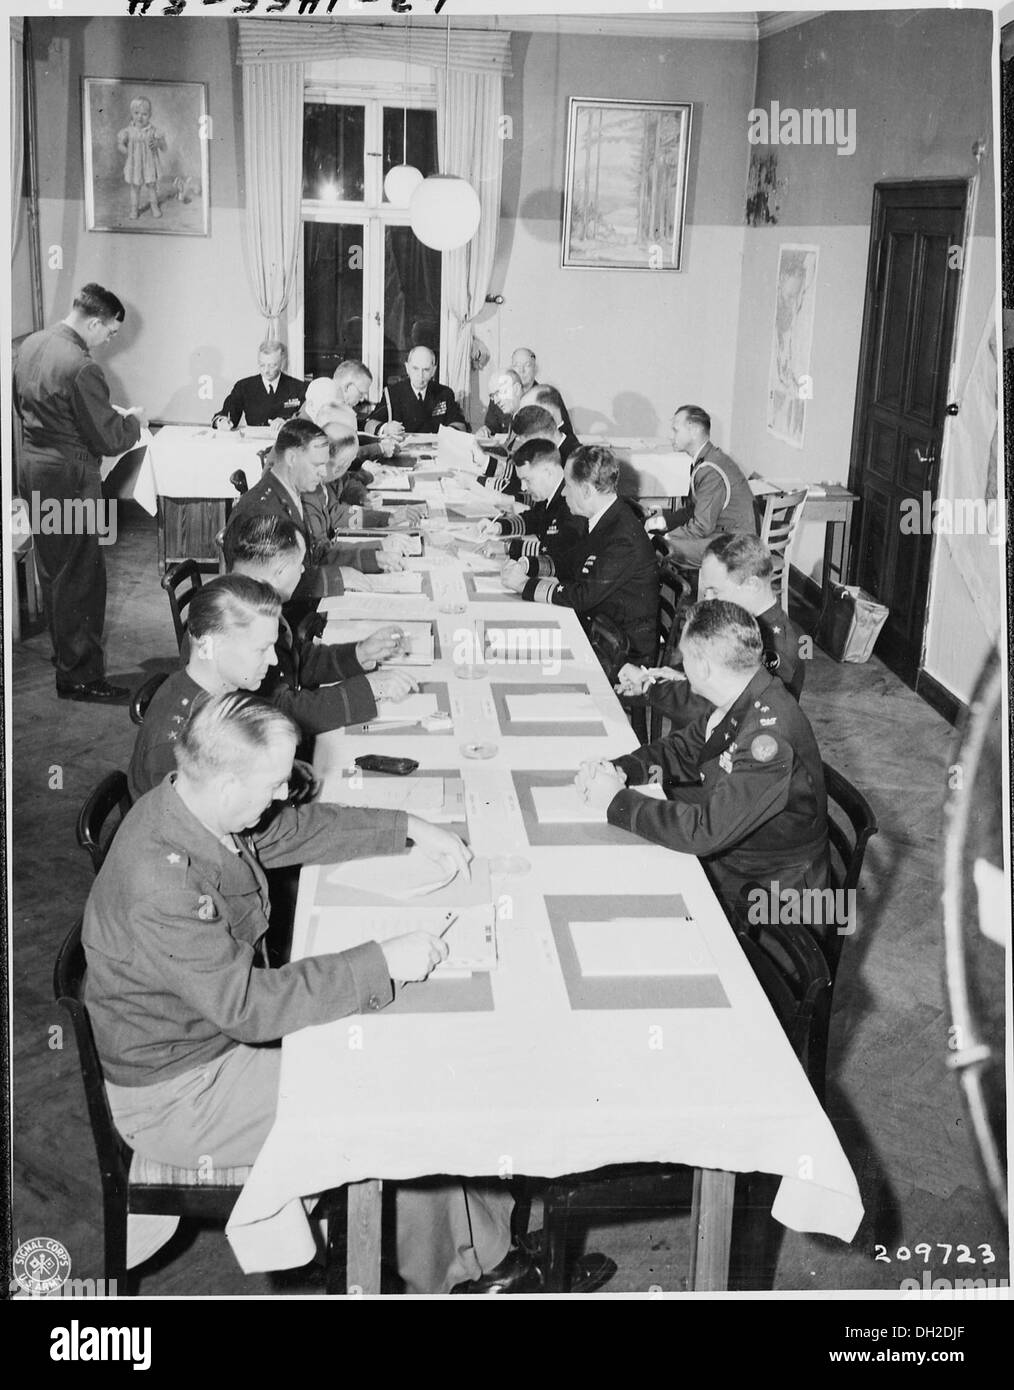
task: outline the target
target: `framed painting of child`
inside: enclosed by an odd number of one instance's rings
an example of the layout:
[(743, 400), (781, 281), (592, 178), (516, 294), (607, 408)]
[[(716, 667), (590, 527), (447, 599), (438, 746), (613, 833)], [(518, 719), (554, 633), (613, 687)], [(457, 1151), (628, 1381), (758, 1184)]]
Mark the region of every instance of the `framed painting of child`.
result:
[(82, 80), (84, 170), (86, 225), (87, 231), (202, 236), (209, 235), (208, 149), (211, 137), (206, 84), (198, 83), (86, 77)]

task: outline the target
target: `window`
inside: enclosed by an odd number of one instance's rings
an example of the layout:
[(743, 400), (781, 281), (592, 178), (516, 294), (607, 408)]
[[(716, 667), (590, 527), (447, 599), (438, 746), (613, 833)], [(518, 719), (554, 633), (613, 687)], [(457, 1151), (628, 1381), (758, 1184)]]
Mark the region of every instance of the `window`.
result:
[(397, 164), (412, 163), (424, 176), (437, 172), (435, 99), (410, 88), (403, 97), (383, 91), (354, 100), (346, 82), (334, 90), (308, 87), (304, 108), (302, 314), (291, 340), (302, 339), (304, 375), (330, 375), (339, 361), (349, 357), (362, 358), (374, 373), (375, 397), (388, 382), (404, 374), (404, 362), (413, 345), (426, 344), (439, 356), (441, 311), (441, 256), (418, 241), (408, 225), (408, 208), (392, 206), (383, 190), (384, 175)]

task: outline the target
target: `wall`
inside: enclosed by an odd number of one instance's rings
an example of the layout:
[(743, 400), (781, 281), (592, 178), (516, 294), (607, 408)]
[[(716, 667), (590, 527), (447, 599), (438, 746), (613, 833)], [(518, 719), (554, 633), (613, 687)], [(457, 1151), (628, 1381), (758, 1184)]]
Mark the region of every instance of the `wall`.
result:
[[(47, 324), (64, 317), (77, 287), (91, 279), (112, 288), (127, 306), (127, 321), (113, 344), (99, 353), (116, 401), (143, 405), (151, 418), (181, 421), (207, 421), (236, 378), (254, 370), (263, 325), (253, 302), (241, 252), (243, 159), (240, 72), (234, 61), (235, 25), (183, 19), (63, 19), (32, 19), (38, 123), (38, 155), (44, 304)], [(81, 120), (81, 78), (87, 76), (206, 82), (213, 135), (210, 151), (211, 236), (195, 237), (85, 232)], [(214, 402), (199, 397), (198, 377), (212, 375)], [(49, 247), (60, 247), (62, 270), (49, 267)], [(23, 278), (28, 257), (17, 258), (14, 275)], [(14, 302), (24, 301), (24, 286), (17, 280)]]
[[(755, 107), (855, 109), (855, 153), (843, 157), (827, 146), (779, 145), (762, 151), (775, 156), (777, 172), (769, 202), (776, 224), (748, 228), (745, 239), (731, 443), (733, 455), (763, 474), (811, 481), (848, 481), (874, 183), (891, 179), (968, 178), (975, 172), (972, 143), (991, 134), (992, 23), (987, 12), (940, 10), (830, 14), (764, 39), (759, 46)], [(771, 329), (779, 245), (794, 242), (819, 246), (818, 283), (811, 364), (814, 398), (808, 405), (803, 449), (775, 440), (765, 428)], [(985, 627), (958, 589), (942, 547), (936, 546), (926, 670), (960, 698), (967, 698), (988, 641)], [(959, 358), (974, 351), (994, 297), (994, 198), (991, 150), (984, 160), (972, 243), (966, 250), (968, 308), (956, 350)], [(816, 576), (822, 547), (822, 527), (805, 528), (795, 555), (798, 567)], [(996, 563), (997, 549), (985, 546), (982, 563)], [(963, 381), (969, 366), (959, 364), (954, 381)], [(948, 472), (944, 456), (942, 495), (946, 495)]]
[[(483, 403), (488, 397), (488, 376), (520, 345), (532, 345), (540, 360), (540, 378), (560, 386), (579, 432), (610, 431), (630, 435), (667, 433), (673, 408), (683, 401), (699, 401), (713, 412), (716, 439), (726, 441), (731, 417), (743, 231), (742, 195), (748, 153), (742, 136), (753, 87), (756, 46), (753, 42), (665, 41), (537, 33), (512, 39), (513, 77), (506, 82), (505, 111), (514, 121), (513, 138), (505, 143), (500, 243), (490, 293), (503, 293), (506, 304), (483, 314), (476, 328), (494, 358), (479, 383)], [(560, 264), (568, 105), (570, 96), (694, 102), (683, 272), (561, 269)]]

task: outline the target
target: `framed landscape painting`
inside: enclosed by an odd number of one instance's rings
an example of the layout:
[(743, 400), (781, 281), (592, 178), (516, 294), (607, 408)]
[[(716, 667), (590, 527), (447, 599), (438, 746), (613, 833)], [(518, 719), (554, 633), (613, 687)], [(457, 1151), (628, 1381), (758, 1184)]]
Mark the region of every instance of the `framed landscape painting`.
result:
[(641, 102), (570, 98), (562, 255), (563, 268), (681, 270), (691, 133), (692, 105), (688, 103)]
[(86, 227), (88, 231), (199, 236), (209, 235), (208, 151), (211, 133), (207, 109), (207, 87), (202, 83), (87, 77), (83, 79), (83, 145)]

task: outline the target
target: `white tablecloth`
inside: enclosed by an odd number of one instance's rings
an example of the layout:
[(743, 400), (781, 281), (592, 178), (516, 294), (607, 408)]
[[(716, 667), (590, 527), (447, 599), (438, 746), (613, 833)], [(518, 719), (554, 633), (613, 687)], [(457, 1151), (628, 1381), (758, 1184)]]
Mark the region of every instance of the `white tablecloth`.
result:
[[(244, 472), (250, 487), (261, 477), (262, 469), (259, 453), (271, 442), (260, 438), (244, 439), (242, 431), (216, 431), (210, 427), (166, 425), (154, 433), (143, 429), (139, 443), (128, 454), (147, 446), (135, 473), (124, 481), (121, 495), (130, 496), (154, 516), (158, 497), (197, 499), (234, 499), (239, 495), (228, 478), (238, 469)], [(101, 475), (105, 479), (124, 455), (103, 460)]]
[[(773, 1214), (788, 1227), (852, 1238), (863, 1214), (857, 1184), (840, 1145), (717, 903), (699, 862), (616, 831), (617, 844), (532, 845), (511, 771), (573, 770), (587, 756), (615, 756), (635, 745), (633, 736), (572, 612), (511, 599), (475, 601), (457, 565), (436, 564), (430, 572), (435, 596), (408, 600), (360, 594), (328, 602), (329, 609), (352, 617), (433, 618), (441, 660), (417, 673), (426, 686), (445, 690), (454, 732), (334, 733), (317, 739), (317, 768), (333, 777), (359, 753), (380, 751), (419, 759), (422, 774), (454, 771), (464, 778), (470, 842), (475, 854), (527, 862), (528, 872), (493, 874), (500, 915), (501, 966), (491, 977), (494, 1008), (489, 1011), (369, 1015), (303, 1031), (285, 1039), (277, 1120), (227, 1227), (238, 1259), (246, 1271), (301, 1265), (313, 1255), (300, 1198), (333, 1186), (370, 1178), (404, 1179), (432, 1174), (552, 1176), (627, 1161), (670, 1161), (708, 1168), (782, 1174)], [(639, 900), (680, 896), (703, 935), (729, 1006), (580, 1009), (571, 1006), (546, 900), (615, 898), (615, 917), (638, 916)], [(460, 679), (452, 656), (464, 634), (505, 621), (559, 624), (561, 645), (572, 653), (553, 674), (530, 665), (489, 665), (481, 679)], [(581, 686), (591, 694), (603, 719), (600, 729), (553, 737), (506, 734), (494, 692), (521, 684)], [(311, 868), (302, 875), (295, 939), (297, 955), (306, 942), (320, 871)], [(462, 744), (493, 745), (496, 756), (482, 761), (461, 756)]]

